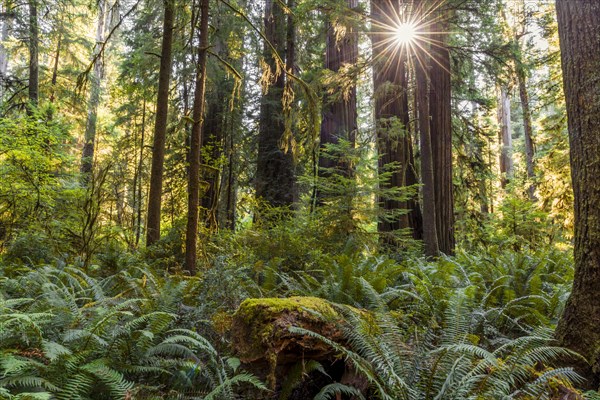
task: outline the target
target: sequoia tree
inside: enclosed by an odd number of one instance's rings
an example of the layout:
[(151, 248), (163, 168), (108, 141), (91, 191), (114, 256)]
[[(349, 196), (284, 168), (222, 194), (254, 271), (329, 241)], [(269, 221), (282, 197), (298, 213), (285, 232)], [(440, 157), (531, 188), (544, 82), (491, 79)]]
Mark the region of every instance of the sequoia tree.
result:
[(281, 2), (274, 0), (266, 0), (264, 16), (265, 43), (263, 56), (266, 70), (263, 85), (263, 95), (261, 99), (258, 144), (257, 169), (255, 179), (256, 196), (272, 206), (289, 206), (294, 202), (295, 180), (293, 157), (290, 151), (284, 151), (280, 143), (285, 131), (283, 100), (286, 76), (282, 62), (285, 58), (288, 32), (284, 10)]
[[(429, 71), (431, 60), (429, 50), (429, 46), (423, 41), (416, 65), (416, 108), (418, 109), (419, 131), (421, 151), (421, 178), (423, 186), (422, 192), (423, 198), (423, 238), (425, 253), (428, 257), (434, 257), (438, 256), (440, 251), (437, 233), (436, 200), (436, 194), (431, 131), (430, 90), (431, 85)], [(428, 35), (427, 27), (424, 23), (421, 29), (423, 35)]]
[[(400, 6), (400, 0), (371, 0), (371, 10), (374, 26), (372, 38), (374, 91), (375, 97), (375, 118), (377, 137), (379, 175), (386, 173), (391, 175), (389, 180), (381, 181), (380, 185), (383, 190), (413, 186), (419, 182), (415, 168), (411, 135), (408, 128), (409, 124), (407, 57), (407, 46), (390, 43), (391, 33), (386, 28), (391, 23), (390, 18)], [(414, 239), (422, 239), (422, 216), (417, 198), (401, 201), (383, 194), (380, 203), (382, 214), (378, 222), (378, 231), (383, 234), (401, 229), (410, 229)]]
[[(342, 138), (354, 145), (357, 127), (356, 82), (352, 76), (346, 76), (341, 79), (344, 83), (343, 87), (330, 88), (324, 98), (323, 111), (320, 135), (320, 142), (322, 149), (328, 144), (338, 144)], [(356, 64), (358, 56), (358, 32), (353, 26), (345, 26), (337, 31), (330, 15), (327, 25), (325, 68), (335, 73), (341, 73), (342, 68), (346, 68)], [(331, 156), (322, 156), (318, 159), (321, 176), (328, 174), (327, 170), (335, 168), (346, 174), (351, 174), (351, 166)], [(349, 11), (358, 8), (358, 0), (346, 0), (346, 6)]]
[(430, 127), (435, 196), (436, 224), (439, 249), (443, 254), (453, 254), (455, 245), (454, 230), (454, 218), (452, 168), (452, 139), (450, 55), (447, 43), (448, 37), (447, 17), (448, 11), (440, 9), (436, 11), (436, 17), (431, 27), (431, 43), (430, 94)]
[(591, 379), (590, 386), (597, 388), (600, 374), (600, 180), (600, 74), (598, 67), (600, 63), (600, 3), (595, 1), (556, 0), (556, 4), (569, 134), (572, 182), (574, 194), (574, 248), (575, 270), (573, 288), (557, 327), (556, 335), (561, 344), (580, 353), (589, 360), (591, 367), (584, 367), (583, 373)]

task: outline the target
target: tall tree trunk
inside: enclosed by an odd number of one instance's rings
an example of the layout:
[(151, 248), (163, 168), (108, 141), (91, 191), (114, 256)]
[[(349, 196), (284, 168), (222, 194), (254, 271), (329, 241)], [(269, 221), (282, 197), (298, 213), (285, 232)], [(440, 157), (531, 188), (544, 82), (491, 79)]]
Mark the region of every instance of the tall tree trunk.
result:
[[(279, 207), (284, 207), (292, 205), (294, 200), (295, 180), (293, 157), (290, 151), (283, 151), (279, 144), (285, 130), (284, 113), (282, 101), (285, 85), (285, 74), (282, 70), (286, 66), (277, 65), (276, 57), (268, 43), (264, 44), (264, 58), (269, 70), (270, 78), (270, 87), (266, 88), (261, 99), (259, 129), (257, 167), (255, 179), (256, 198), (262, 199), (272, 206)], [(264, 20), (265, 37), (273, 46), (275, 51), (281, 56), (285, 55), (286, 39), (286, 20), (281, 4), (276, 0), (266, 0)]]
[[(328, 144), (338, 144), (341, 139), (348, 141), (353, 148), (355, 144), (355, 137), (358, 126), (357, 121), (357, 106), (356, 85), (354, 81), (344, 96), (338, 90), (332, 94), (325, 95), (323, 109), (323, 113), (320, 134), (320, 144), (322, 149)], [(332, 23), (328, 21), (327, 28), (325, 68), (337, 73), (344, 66), (356, 64), (358, 59), (358, 33), (351, 27), (346, 27), (345, 35), (339, 38)], [(342, 155), (330, 155), (329, 157), (319, 156), (319, 175), (326, 176), (334, 168), (346, 176), (351, 176), (353, 167), (348, 162), (342, 162), (335, 158)], [(346, 0), (346, 5), (349, 10), (355, 10), (358, 6), (358, 0)]]
[(193, 117), (193, 122), (189, 153), (190, 155), (188, 178), (188, 208), (186, 236), (185, 268), (192, 275), (196, 273), (197, 250), (197, 238), (199, 218), (199, 201), (200, 153), (202, 132), (204, 120), (206, 82), (206, 69), (208, 49), (209, 19), (209, 0), (201, 0), (200, 7), (201, 16), (200, 19), (200, 39), (198, 57), (198, 63), (196, 77), (196, 85), (194, 94)]
[(137, 168), (136, 184), (138, 192), (137, 195), (137, 203), (135, 206), (137, 214), (136, 218), (137, 222), (135, 225), (135, 243), (136, 249), (139, 245), (142, 228), (142, 207), (143, 201), (142, 192), (143, 170), (146, 124), (146, 102), (144, 99), (143, 104), (142, 113), (141, 132), (139, 156)]
[(216, 231), (218, 228), (218, 207), (220, 190), (219, 186), (220, 182), (220, 158), (223, 152), (223, 131), (225, 130), (224, 119), (224, 115), (226, 111), (227, 101), (223, 93), (228, 84), (224, 79), (216, 81), (220, 84), (214, 88), (215, 92), (209, 97), (211, 100), (207, 102), (207, 109), (204, 126), (201, 145), (203, 149), (202, 154), (207, 157), (203, 161), (202, 176), (202, 180), (205, 187), (201, 200), (201, 206), (203, 213), (203, 222), (210, 231)]
[(38, 105), (39, 91), (39, 58), (38, 54), (39, 46), (39, 27), (37, 13), (37, 0), (29, 0), (29, 72), (28, 95), (29, 100), (28, 115), (32, 114), (32, 107), (36, 107)]
[(501, 182), (503, 189), (512, 178), (513, 174), (512, 141), (510, 98), (506, 87), (502, 87), (500, 95), (499, 119), (500, 127), (500, 132), (499, 136), (501, 148), (500, 163)]
[(578, 352), (588, 359), (591, 366), (581, 366), (591, 388), (597, 389), (600, 378), (600, 208), (600, 73), (598, 69), (600, 62), (600, 2), (590, 1), (556, 0), (556, 4), (569, 132), (572, 182), (574, 193), (574, 245), (575, 273), (572, 291), (556, 330), (556, 336), (562, 345)]
[(530, 200), (536, 201), (535, 192), (536, 188), (535, 179), (534, 148), (532, 122), (527, 85), (527, 80), (522, 60), (518, 59), (516, 60), (517, 68), (517, 78), (522, 111), (523, 115), (523, 122), (525, 145), (525, 155), (527, 176), (530, 182), (527, 192)]
[(437, 257), (439, 254), (439, 249), (437, 233), (436, 201), (435, 196), (436, 195), (434, 174), (433, 169), (433, 159), (430, 126), (430, 98), (428, 70), (430, 66), (430, 59), (428, 47), (425, 43), (422, 43), (423, 50), (418, 55), (419, 59), (416, 63), (416, 88), (417, 106), (419, 118), (419, 125), (421, 153), (421, 177), (423, 185), (422, 191), (423, 199), (423, 238), (425, 250), (425, 255), (429, 257)]
[[(89, 180), (89, 176), (92, 172), (92, 168), (94, 159), (97, 124), (97, 112), (100, 99), (101, 89), (101, 85), (104, 75), (104, 68), (103, 57), (97, 57), (94, 66), (90, 82), (90, 96), (88, 104), (87, 117), (81, 163), (80, 171), (82, 175), (83, 182), (87, 184)], [(98, 17), (96, 29), (96, 43), (94, 51), (94, 55), (98, 54), (104, 40), (104, 32), (108, 13), (106, 9), (107, 5), (105, 0), (100, 0), (99, 4)]]
[(147, 217), (146, 245), (150, 246), (157, 242), (160, 238), (161, 207), (162, 199), (163, 176), (166, 134), (168, 119), (169, 90), (172, 64), (172, 49), (175, 3), (175, 0), (164, 0), (164, 11), (162, 44), (157, 99), (153, 144), (151, 173)]
[(452, 147), (451, 86), (450, 67), (450, 55), (447, 46), (447, 35), (448, 29), (446, 11), (435, 11), (441, 16), (436, 16), (435, 21), (431, 26), (432, 32), (430, 85), (430, 128), (434, 179), (436, 214), (436, 224), (439, 249), (442, 253), (449, 255), (453, 254), (455, 245), (454, 226)]
[[(372, 37), (374, 91), (375, 95), (375, 118), (377, 137), (379, 174), (389, 173), (392, 162), (397, 164), (388, 182), (380, 182), (380, 187), (385, 190), (410, 186), (418, 183), (415, 175), (411, 135), (408, 129), (410, 119), (408, 104), (408, 79), (406, 65), (406, 48), (396, 48), (389, 45), (389, 32), (383, 32), (382, 27), (389, 23), (388, 19), (400, 6), (400, 0), (371, 0), (371, 11), (375, 28)], [(401, 229), (410, 229), (415, 239), (422, 239), (422, 217), (418, 198), (402, 201), (384, 196), (378, 201), (382, 214), (378, 222), (378, 232), (383, 235)], [(394, 241), (384, 238), (384, 242), (391, 244)], [(402, 210), (408, 213), (398, 215)]]

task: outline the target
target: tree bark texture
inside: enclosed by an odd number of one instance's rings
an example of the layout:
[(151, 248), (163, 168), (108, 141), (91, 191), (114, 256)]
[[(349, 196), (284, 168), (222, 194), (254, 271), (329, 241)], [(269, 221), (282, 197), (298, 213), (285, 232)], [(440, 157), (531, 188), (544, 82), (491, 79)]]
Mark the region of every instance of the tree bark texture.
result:
[(575, 273), (572, 291), (556, 330), (556, 336), (562, 345), (578, 352), (588, 359), (592, 366), (583, 370), (590, 386), (597, 389), (600, 373), (600, 69), (600, 3), (592, 1), (557, 0), (556, 3), (569, 132), (572, 182), (574, 194), (574, 247)]
[[(294, 203), (295, 179), (293, 156), (290, 151), (284, 151), (280, 145), (280, 141), (285, 132), (284, 113), (282, 100), (285, 86), (285, 65), (278, 65), (273, 50), (266, 42), (264, 48), (264, 60), (270, 71), (270, 86), (266, 88), (261, 99), (259, 129), (257, 167), (255, 181), (256, 197), (263, 200), (271, 206), (278, 207), (290, 206)], [(280, 3), (276, 0), (266, 0), (264, 20), (265, 36), (279, 55), (285, 59), (287, 31), (285, 14)]]
[(454, 210), (452, 152), (452, 133), (450, 55), (447, 46), (447, 37), (448, 27), (446, 21), (447, 17), (443, 11), (435, 11), (442, 14), (435, 19), (431, 27), (432, 32), (430, 86), (430, 127), (434, 181), (437, 237), (440, 251), (445, 254), (450, 255), (454, 253), (455, 242), (454, 231)]
[(146, 245), (150, 246), (160, 240), (161, 205), (162, 201), (163, 174), (165, 153), (165, 146), (168, 117), (169, 93), (170, 82), (172, 63), (172, 47), (175, 4), (175, 0), (164, 0), (164, 8), (163, 31), (157, 99), (153, 144), (151, 173), (147, 217)]
[(201, 16), (200, 19), (200, 38), (196, 79), (196, 85), (194, 94), (193, 117), (193, 122), (190, 145), (189, 157), (188, 184), (188, 211), (186, 231), (185, 269), (192, 275), (196, 273), (197, 251), (197, 243), (199, 216), (199, 206), (200, 152), (204, 119), (206, 82), (206, 69), (208, 49), (209, 17), (209, 0), (201, 0), (200, 7)]
[(436, 221), (436, 201), (435, 197), (436, 193), (433, 166), (433, 161), (430, 126), (430, 114), (429, 83), (428, 68), (430, 64), (430, 59), (427, 53), (427, 46), (422, 44), (426, 49), (419, 54), (420, 60), (416, 62), (416, 76), (417, 106), (419, 117), (419, 124), (421, 155), (421, 177), (423, 186), (422, 190), (423, 202), (423, 236), (425, 255), (429, 257), (437, 257), (439, 254), (439, 250)]
[(226, 129), (225, 124), (225, 116), (227, 104), (227, 100), (224, 95), (223, 88), (228, 84), (223, 80), (219, 80), (219, 87), (215, 87), (215, 91), (207, 102), (207, 109), (202, 139), (202, 152), (203, 156), (202, 181), (204, 187), (202, 191), (201, 205), (203, 217), (202, 221), (207, 228), (213, 231), (218, 230), (218, 207), (220, 190), (219, 186), (220, 182), (220, 158), (223, 152), (223, 133)]
[[(323, 113), (320, 134), (320, 140), (321, 148), (328, 144), (337, 144), (342, 139), (348, 141), (354, 147), (356, 132), (358, 128), (357, 119), (357, 105), (356, 86), (354, 83), (345, 95), (341, 94), (339, 89), (334, 93), (324, 95)], [(337, 37), (332, 23), (328, 21), (327, 26), (325, 68), (334, 72), (339, 72), (342, 67), (355, 64), (358, 59), (358, 32), (350, 26), (346, 27), (346, 31), (344, 37)], [(319, 161), (319, 169), (322, 176), (328, 175), (323, 171), (338, 168), (343, 175), (351, 176), (353, 166), (330, 157), (320, 156)], [(346, 5), (349, 10), (357, 9), (358, 5), (358, 0), (347, 0)]]
[[(406, 64), (407, 51), (389, 46), (389, 33), (383, 32), (381, 27), (388, 23), (389, 16), (400, 6), (399, 0), (371, 0), (371, 12), (375, 26), (372, 38), (374, 91), (375, 97), (375, 117), (377, 140), (379, 175), (388, 172), (393, 162), (397, 164), (388, 182), (380, 182), (381, 189), (387, 189), (411, 186), (418, 183), (414, 163), (411, 134), (408, 129), (410, 119), (408, 104), (408, 80)], [(384, 197), (379, 200), (379, 206), (383, 214), (378, 221), (378, 231), (383, 234), (401, 229), (410, 229), (413, 237), (418, 240), (422, 239), (422, 215), (417, 197), (403, 201)], [(407, 212), (395, 215), (400, 211)], [(391, 242), (385, 238), (384, 242)]]

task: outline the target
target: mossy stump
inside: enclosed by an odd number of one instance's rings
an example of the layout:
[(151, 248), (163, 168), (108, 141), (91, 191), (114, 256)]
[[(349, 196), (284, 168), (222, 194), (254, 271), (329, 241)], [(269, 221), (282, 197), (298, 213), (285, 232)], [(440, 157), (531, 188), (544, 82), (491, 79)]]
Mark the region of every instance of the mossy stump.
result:
[[(336, 364), (337, 358), (335, 352), (330, 346), (315, 338), (290, 332), (289, 327), (300, 327), (317, 333), (335, 342), (343, 343), (343, 335), (339, 328), (343, 320), (330, 303), (322, 299), (311, 297), (282, 298), (246, 299), (234, 314), (230, 332), (233, 348), (240, 360), (252, 371), (266, 380), (273, 391), (277, 391), (278, 380), (285, 376), (290, 367), (296, 363), (311, 360), (323, 362), (328, 365)], [(338, 361), (338, 366), (343, 373), (344, 363)]]

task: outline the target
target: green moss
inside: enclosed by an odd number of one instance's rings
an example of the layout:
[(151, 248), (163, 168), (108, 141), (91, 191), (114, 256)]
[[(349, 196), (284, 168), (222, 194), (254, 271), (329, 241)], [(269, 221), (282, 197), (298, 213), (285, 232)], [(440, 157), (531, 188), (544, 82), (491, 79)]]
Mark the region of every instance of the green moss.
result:
[(284, 325), (295, 325), (302, 326), (310, 321), (320, 324), (324, 321), (312, 312), (323, 315), (327, 319), (336, 319), (339, 315), (331, 304), (325, 300), (314, 297), (291, 297), (289, 298), (271, 298), (249, 299), (243, 301), (233, 317), (232, 329), (237, 351), (242, 359), (250, 359), (264, 358), (272, 362), (277, 359), (270, 360), (271, 352), (277, 352), (280, 336), (289, 334)]
[(312, 310), (324, 315), (333, 316), (337, 314), (328, 301), (314, 297), (296, 297), (286, 298), (273, 298), (247, 299), (242, 302), (236, 314), (237, 317), (241, 318), (244, 322), (254, 324), (258, 322), (274, 318), (284, 312), (295, 311), (300, 312), (306, 310)]

